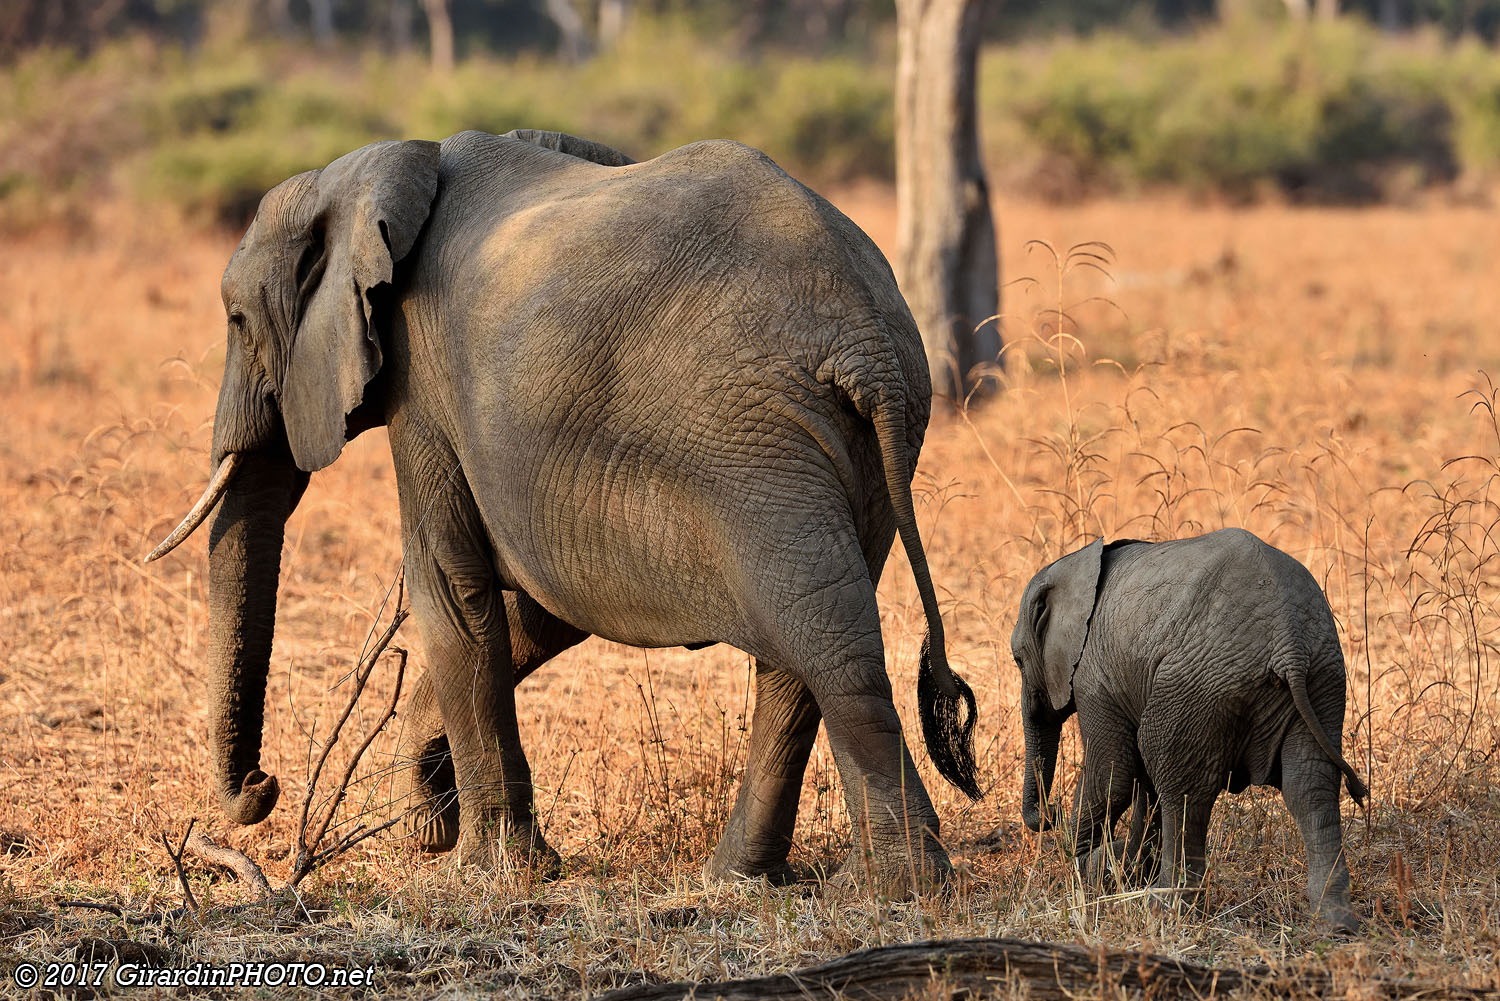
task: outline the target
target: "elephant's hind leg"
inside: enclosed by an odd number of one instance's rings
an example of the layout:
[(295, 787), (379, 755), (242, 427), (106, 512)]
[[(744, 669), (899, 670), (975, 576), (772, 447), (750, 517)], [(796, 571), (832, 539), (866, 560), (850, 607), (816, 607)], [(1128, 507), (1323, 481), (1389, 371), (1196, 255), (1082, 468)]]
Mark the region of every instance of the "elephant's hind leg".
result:
[(1144, 765), (1137, 760), (1137, 780), (1134, 788), (1130, 830), (1124, 848), (1126, 885), (1143, 885), (1155, 880), (1160, 849), (1161, 833), (1161, 820), (1160, 807), (1155, 789), (1146, 773)]
[(1352, 930), (1358, 927), (1359, 920), (1349, 906), (1349, 872), (1345, 861), (1339, 800), (1343, 775), (1327, 757), (1304, 726), (1295, 723), (1285, 737), (1282, 747), (1282, 795), (1299, 828), (1306, 852), (1308, 893), (1311, 904), (1322, 918), (1338, 927)]
[(802, 682), (823, 716), (857, 840), (843, 872), (879, 893), (898, 898), (944, 878), (952, 869), (938, 837), (938, 818), (906, 745), (887, 676), (875, 589), (852, 524), (813, 527), (798, 523), (791, 538), (766, 537), (767, 550), (752, 565), (765, 575), (758, 631), (748, 649)]
[(822, 716), (808, 688), (792, 674), (757, 662), (755, 703), (748, 759), (736, 803), (723, 835), (706, 869), (714, 878), (763, 877), (778, 885), (794, 881), (793, 873), (787, 862), (796, 820), (803, 776)]
[(1161, 842), (1161, 856), (1154, 887), (1160, 899), (1171, 899), (1183, 895), (1193, 904), (1202, 904), (1201, 888), (1206, 874), (1206, 843), (1213, 807), (1229, 773), (1230, 755), (1223, 736), (1234, 732), (1234, 724), (1206, 698), (1178, 698), (1148, 707), (1140, 722), (1138, 741), (1142, 757), (1159, 795)]

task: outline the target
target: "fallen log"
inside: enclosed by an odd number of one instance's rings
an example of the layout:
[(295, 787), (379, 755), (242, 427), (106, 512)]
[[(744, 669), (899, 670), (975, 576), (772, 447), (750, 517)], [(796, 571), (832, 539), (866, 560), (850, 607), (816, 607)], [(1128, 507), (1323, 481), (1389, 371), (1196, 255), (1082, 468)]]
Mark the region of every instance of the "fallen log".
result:
[[(734, 981), (632, 986), (599, 995), (595, 1001), (892, 1001), (915, 997), (967, 999), (1024, 997), (1036, 1001), (1074, 1001), (1079, 997), (1224, 998), (1237, 994), (1283, 998), (1319, 998), (1336, 990), (1331, 977), (1321, 971), (1216, 969), (1158, 954), (1001, 938), (921, 942), (866, 949), (795, 972)], [(1448, 988), (1426, 983), (1384, 978), (1358, 984), (1360, 998), (1500, 999), (1500, 991), (1482, 988)]]

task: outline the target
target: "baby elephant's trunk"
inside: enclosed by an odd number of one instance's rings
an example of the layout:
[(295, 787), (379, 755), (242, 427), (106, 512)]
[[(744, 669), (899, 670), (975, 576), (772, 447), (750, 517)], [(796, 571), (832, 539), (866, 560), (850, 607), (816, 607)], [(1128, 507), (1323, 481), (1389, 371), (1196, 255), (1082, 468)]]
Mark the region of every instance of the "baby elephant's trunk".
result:
[(1035, 832), (1051, 827), (1051, 819), (1045, 804), (1051, 793), (1060, 739), (1061, 724), (1054, 725), (1026, 718), (1024, 722), (1025, 752), (1022, 803), (1023, 820), (1028, 830)]

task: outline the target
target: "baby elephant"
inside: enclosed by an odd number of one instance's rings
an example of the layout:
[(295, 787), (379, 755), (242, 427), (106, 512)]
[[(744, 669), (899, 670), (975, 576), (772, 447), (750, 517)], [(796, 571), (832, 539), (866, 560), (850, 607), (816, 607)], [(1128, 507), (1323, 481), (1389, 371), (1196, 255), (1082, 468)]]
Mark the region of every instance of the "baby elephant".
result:
[[(1316, 581), (1302, 564), (1243, 530), (1225, 529), (1202, 537), (1157, 543), (1100, 540), (1047, 566), (1028, 583), (1011, 643), (1022, 678), (1022, 707), (1027, 763), (1023, 789), (1023, 820), (1033, 832), (1044, 827), (1062, 723), (1076, 711), (1084, 750), (1083, 773), (1075, 799), (1075, 860), (1086, 873), (1098, 872), (1111, 856), (1129, 864), (1118, 876), (1144, 878), (1156, 866), (1156, 889), (1200, 888), (1204, 872), (1205, 838), (1216, 796), (1254, 784), (1278, 787), (1301, 832), (1306, 851), (1310, 900), (1324, 918), (1341, 927), (1355, 928), (1343, 851), (1339, 799), (1341, 774), (1357, 803), (1368, 791), (1341, 753), (1346, 670), (1331, 611)], [(1106, 845), (1117, 820), (1134, 803), (1130, 835), (1124, 846)]]

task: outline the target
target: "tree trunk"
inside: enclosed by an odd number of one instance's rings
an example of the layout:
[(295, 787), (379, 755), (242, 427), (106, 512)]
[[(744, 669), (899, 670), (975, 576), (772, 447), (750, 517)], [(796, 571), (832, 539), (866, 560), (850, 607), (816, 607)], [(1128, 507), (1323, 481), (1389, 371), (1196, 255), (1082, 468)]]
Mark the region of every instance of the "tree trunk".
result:
[(597, 36), (600, 46), (606, 48), (614, 44), (623, 33), (630, 14), (631, 0), (600, 0), (597, 17)]
[(322, 47), (326, 47), (332, 44), (335, 35), (332, 0), (309, 0), (312, 32), (316, 44)]
[(1389, 34), (1396, 34), (1400, 28), (1400, 20), (1397, 0), (1379, 0), (1379, 23), (1383, 31)]
[(271, 27), (275, 34), (282, 38), (288, 38), (292, 36), (295, 30), (290, 11), (290, 0), (268, 0), (268, 14)]
[(449, 0), (422, 0), (424, 10), (428, 24), (430, 45), (431, 63), (434, 72), (446, 76), (452, 73), (454, 66), (454, 36), (449, 4)]
[(996, 234), (978, 142), (975, 89), (984, 0), (897, 0), (899, 54), (896, 95), (898, 232), (896, 271), (925, 343), (935, 396), (961, 403), (974, 384), (975, 366), (996, 363), (1001, 346), (997, 319), (999, 300)]
[(410, 50), (412, 41), (413, 12), (410, 0), (389, 0), (388, 21), (390, 44), (392, 51), (398, 54), (404, 54)]
[(1316, 0), (1316, 13), (1318, 20), (1326, 22), (1336, 20), (1339, 13), (1339, 4), (1338, 0)]
[(1283, 0), (1289, 15), (1294, 20), (1300, 22), (1304, 22), (1309, 19), (1310, 11), (1310, 0)]
[(592, 48), (585, 23), (571, 0), (545, 0), (545, 11), (558, 29), (561, 37), (561, 54), (566, 62), (577, 63), (589, 58)]
[(799, 33), (798, 45), (808, 52), (826, 52), (829, 46), (840, 44), (844, 39), (849, 11), (849, 0), (797, 0), (793, 7), (798, 22), (795, 26)]

